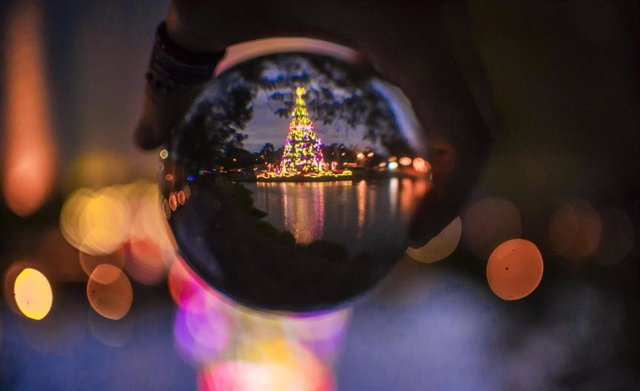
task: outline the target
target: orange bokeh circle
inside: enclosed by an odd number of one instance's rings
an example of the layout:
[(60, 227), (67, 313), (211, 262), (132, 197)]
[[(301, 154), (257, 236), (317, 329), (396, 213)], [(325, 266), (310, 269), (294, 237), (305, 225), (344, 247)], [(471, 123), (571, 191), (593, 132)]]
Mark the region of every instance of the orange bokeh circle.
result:
[(114, 320), (118, 320), (124, 317), (129, 311), (132, 303), (133, 295), (131, 283), (126, 275), (117, 267), (110, 264), (101, 264), (94, 269), (87, 284), (87, 297), (92, 308), (103, 317)]
[(536, 245), (529, 241), (522, 239), (513, 239), (504, 242), (497, 247), (490, 255), (486, 271), (487, 279), (490, 287), (495, 294), (504, 300), (516, 300), (524, 298), (533, 292), (538, 286), (542, 278), (543, 272), (543, 259), (541, 254)]

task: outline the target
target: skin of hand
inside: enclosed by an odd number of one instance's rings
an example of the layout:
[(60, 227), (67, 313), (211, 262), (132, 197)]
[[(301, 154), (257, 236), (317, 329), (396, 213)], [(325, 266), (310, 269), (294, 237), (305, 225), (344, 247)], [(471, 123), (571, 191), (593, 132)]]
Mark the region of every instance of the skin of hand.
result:
[[(436, 2), (382, 1), (294, 1), (228, 1), (174, 0), (170, 4), (166, 20), (169, 37), (182, 48), (194, 52), (210, 52), (219, 51), (235, 43), (267, 37), (300, 36), (327, 40), (350, 46), (367, 58), (374, 70), (401, 89), (410, 100), (417, 117), (428, 137), (434, 185), (417, 208), (411, 229), (411, 246), (420, 246), (436, 235), (457, 216), (485, 162), (495, 135), (481, 114), (470, 88), (461, 71), (443, 25), (442, 4)], [(156, 96), (148, 89), (141, 119), (136, 130), (136, 141), (143, 149), (155, 148), (168, 140), (171, 130), (185, 114), (201, 89), (194, 89), (167, 96)]]

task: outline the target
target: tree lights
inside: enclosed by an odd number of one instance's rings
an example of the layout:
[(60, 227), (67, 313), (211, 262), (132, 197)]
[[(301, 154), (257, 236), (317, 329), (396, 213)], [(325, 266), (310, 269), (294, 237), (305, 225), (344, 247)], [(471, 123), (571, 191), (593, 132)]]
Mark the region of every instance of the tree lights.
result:
[(306, 89), (298, 86), (295, 90), (296, 97), (294, 107), (291, 113), (291, 119), (282, 157), (278, 166), (273, 170), (266, 170), (257, 174), (257, 179), (263, 181), (268, 180), (281, 181), (289, 179), (300, 181), (305, 179), (312, 180), (349, 179), (353, 173), (349, 170), (336, 170), (330, 168), (323, 158), (323, 145), (315, 130), (315, 126), (310, 117), (303, 97), (306, 93)]
[(279, 174), (283, 176), (292, 175), (318, 174), (326, 170), (324, 161), (322, 155), (322, 144), (315, 130), (315, 126), (309, 117), (305, 102), (303, 96), (306, 92), (305, 88), (299, 87), (296, 90), (296, 99), (294, 108), (291, 115), (291, 120), (282, 158), (279, 167)]

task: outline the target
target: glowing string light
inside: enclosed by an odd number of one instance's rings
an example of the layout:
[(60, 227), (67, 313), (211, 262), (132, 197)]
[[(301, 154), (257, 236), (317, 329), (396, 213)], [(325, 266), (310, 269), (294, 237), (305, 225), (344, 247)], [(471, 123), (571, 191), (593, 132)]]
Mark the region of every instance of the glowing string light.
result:
[(315, 131), (315, 126), (309, 117), (305, 102), (302, 96), (307, 92), (303, 87), (296, 88), (296, 101), (291, 116), (289, 131), (280, 165), (280, 174), (283, 175), (291, 174), (295, 175), (320, 173), (325, 171), (321, 148), (322, 144)]
[(324, 161), (322, 150), (323, 144), (315, 131), (315, 127), (309, 116), (303, 96), (307, 91), (299, 86), (296, 90), (297, 99), (291, 114), (291, 121), (289, 127), (289, 132), (284, 147), (283, 155), (279, 164), (275, 170), (264, 171), (257, 174), (257, 178), (264, 180), (286, 180), (298, 178), (323, 180), (330, 177), (349, 177), (353, 174), (350, 170), (332, 171)]

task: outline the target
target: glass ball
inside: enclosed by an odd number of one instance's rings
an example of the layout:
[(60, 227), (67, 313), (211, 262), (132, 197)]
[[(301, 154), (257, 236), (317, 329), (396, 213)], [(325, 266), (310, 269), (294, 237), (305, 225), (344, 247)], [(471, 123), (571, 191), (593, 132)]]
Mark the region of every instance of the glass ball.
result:
[(303, 312), (327, 309), (346, 303), (370, 289), (386, 275), (403, 256), (408, 245), (408, 230), (414, 209), (429, 187), (429, 163), (424, 159), (425, 143), (407, 100), (398, 89), (382, 79), (367, 67), (324, 55), (305, 53), (279, 53), (254, 58), (229, 68), (208, 84), (174, 134), (167, 150), (161, 153), (163, 169), (161, 184), (164, 196), (163, 207), (181, 252), (187, 262), (201, 278), (221, 293), (242, 304), (259, 309)]

